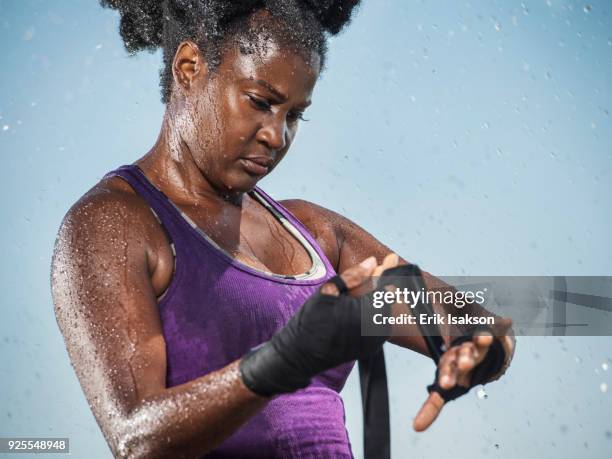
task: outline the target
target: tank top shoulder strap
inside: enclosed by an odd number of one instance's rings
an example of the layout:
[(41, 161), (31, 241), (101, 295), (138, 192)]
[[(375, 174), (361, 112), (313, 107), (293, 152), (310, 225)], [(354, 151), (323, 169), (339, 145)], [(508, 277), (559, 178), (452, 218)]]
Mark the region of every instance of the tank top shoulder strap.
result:
[(169, 201), (167, 197), (151, 183), (137, 165), (131, 164), (122, 166), (105, 174), (103, 178), (108, 178), (117, 176), (127, 181), (137, 194), (147, 203), (161, 225), (164, 229), (174, 248), (174, 245), (184, 232), (184, 224), (181, 219), (176, 210)]
[(295, 227), (306, 240), (307, 240), (317, 253), (325, 265), (328, 273), (328, 277), (335, 275), (335, 270), (323, 250), (305, 226), (286, 208), (261, 189), (259, 187), (255, 187), (255, 189), (273, 208), (275, 210)]

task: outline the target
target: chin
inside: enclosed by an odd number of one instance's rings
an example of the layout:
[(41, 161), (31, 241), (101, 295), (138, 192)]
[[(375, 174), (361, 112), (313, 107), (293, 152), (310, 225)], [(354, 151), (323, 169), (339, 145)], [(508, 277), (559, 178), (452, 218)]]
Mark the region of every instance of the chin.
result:
[(266, 176), (254, 176), (241, 174), (241, 177), (236, 177), (232, 180), (228, 180), (225, 185), (228, 192), (239, 192), (246, 193), (252, 191), (260, 180)]

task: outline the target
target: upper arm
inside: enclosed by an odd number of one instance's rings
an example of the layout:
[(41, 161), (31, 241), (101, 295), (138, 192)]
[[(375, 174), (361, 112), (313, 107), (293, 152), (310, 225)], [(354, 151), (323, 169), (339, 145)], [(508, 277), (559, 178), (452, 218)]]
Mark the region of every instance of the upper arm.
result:
[(73, 206), (63, 220), (56, 242), (52, 264), (51, 283), (57, 321), (64, 338), (68, 352), (82, 388), (99, 423), (108, 439), (120, 433), (115, 430), (116, 421), (129, 413), (140, 400), (164, 389), (166, 368), (165, 345), (147, 265), (147, 242), (152, 218), (134, 196), (124, 193), (95, 191), (89, 193)]
[(333, 211), (313, 203), (302, 200), (286, 200), (281, 203), (290, 210), (310, 232), (321, 246), (335, 268), (337, 272), (341, 272), (359, 263), (370, 256), (375, 256), (379, 264), (385, 256), (393, 251), (364, 229), (349, 219)]

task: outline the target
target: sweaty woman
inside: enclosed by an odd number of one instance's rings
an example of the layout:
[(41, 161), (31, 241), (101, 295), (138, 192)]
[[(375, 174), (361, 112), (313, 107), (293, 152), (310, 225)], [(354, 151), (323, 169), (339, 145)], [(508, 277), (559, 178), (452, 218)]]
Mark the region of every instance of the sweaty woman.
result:
[[(59, 230), (52, 266), (52, 287), (57, 319), (80, 384), (115, 457), (241, 457), (246, 458), (353, 457), (344, 422), (344, 407), (339, 394), (356, 359), (378, 352), (385, 340), (428, 356), (426, 342), (419, 336), (396, 336), (391, 328), (383, 338), (361, 338), (357, 297), (373, 294), (369, 279), (401, 268), (407, 263), (353, 222), (323, 207), (301, 200), (276, 201), (256, 186), (288, 153), (325, 62), (327, 36), (338, 33), (350, 19), (357, 1), (306, 0), (230, 1), (196, 0), (102, 0), (102, 5), (121, 12), (120, 32), (128, 51), (163, 49), (161, 91), (166, 110), (157, 142), (143, 157), (109, 172), (70, 208)], [(436, 381), (442, 390), (470, 385), (472, 374), (496, 343), (503, 346), (503, 365), (486, 379), (497, 379), (510, 362), (513, 347), (508, 320), (494, 335), (482, 334), (450, 346), (439, 361)], [(415, 431), (425, 430), (437, 417), (447, 399), (432, 390), (414, 420)], [(437, 280), (425, 272), (425, 282), (432, 286)]]

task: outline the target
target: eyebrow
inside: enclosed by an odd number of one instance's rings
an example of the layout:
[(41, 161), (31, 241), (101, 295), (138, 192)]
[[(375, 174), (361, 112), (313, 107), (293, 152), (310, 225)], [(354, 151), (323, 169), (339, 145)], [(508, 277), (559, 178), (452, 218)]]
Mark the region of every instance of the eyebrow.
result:
[(279, 91), (273, 86), (265, 80), (257, 79), (258, 80), (253, 80), (253, 81), (261, 86), (265, 87), (266, 89), (278, 98), (282, 100), (283, 102), (287, 100), (289, 98), (288, 97)]
[[(249, 78), (249, 80), (263, 87), (284, 103), (288, 100), (287, 96), (275, 88), (273, 85), (266, 81), (261, 79), (257, 79)], [(303, 104), (304, 109), (311, 105), (311, 101), (308, 101)]]

